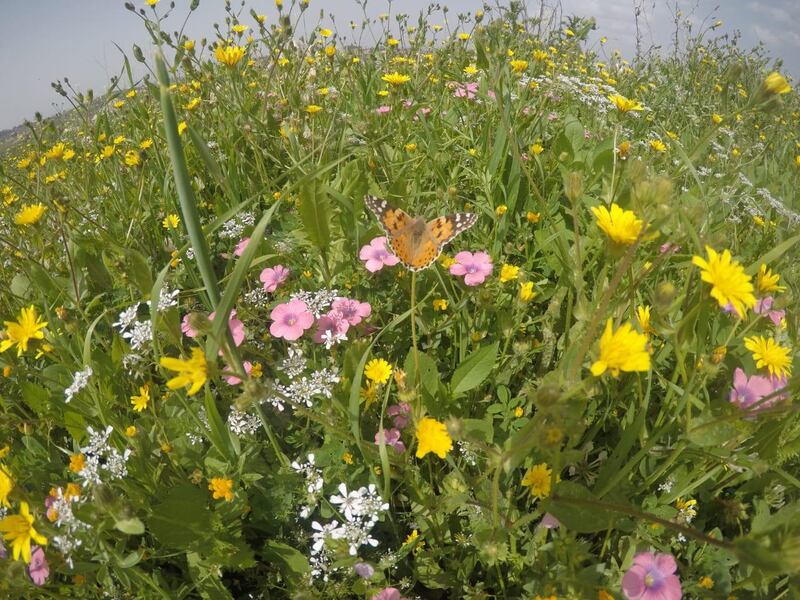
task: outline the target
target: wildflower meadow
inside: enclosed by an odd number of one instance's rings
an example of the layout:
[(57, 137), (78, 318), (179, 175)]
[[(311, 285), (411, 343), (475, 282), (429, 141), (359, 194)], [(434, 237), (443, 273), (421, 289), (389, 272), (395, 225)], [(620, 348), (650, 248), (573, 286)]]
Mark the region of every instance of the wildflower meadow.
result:
[(800, 105), (790, 75), (760, 49), (745, 50), (710, 22), (701, 27), (676, 20), (675, 47), (628, 57), (608, 48), (589, 15), (555, 20), (515, 2), (455, 16), (434, 5), (421, 15), (387, 14), (357, 23), (336, 23), (315, 0), (279, 1), (268, 19), (254, 3), (226, 3), (227, 18), (203, 40), (164, 28), (168, 14), (190, 19), (199, 0), (138, 0), (125, 6), (153, 44), (129, 49), (121, 73), (103, 93), (75, 90), (67, 80), (52, 86), (73, 108), (55, 119), (35, 119), (0, 154), (0, 598), (174, 598), (642, 600), (800, 598), (800, 417), (798, 413), (800, 258)]

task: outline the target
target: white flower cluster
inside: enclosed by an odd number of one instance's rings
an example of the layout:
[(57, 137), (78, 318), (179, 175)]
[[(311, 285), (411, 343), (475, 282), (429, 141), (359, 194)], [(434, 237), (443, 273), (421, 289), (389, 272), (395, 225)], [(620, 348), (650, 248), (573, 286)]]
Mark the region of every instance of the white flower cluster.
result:
[(67, 565), (72, 569), (73, 565), (72, 553), (81, 545), (82, 541), (77, 535), (80, 531), (88, 529), (89, 525), (78, 519), (73, 513), (72, 504), (81, 502), (82, 496), (65, 496), (63, 489), (59, 487), (53, 500), (48, 509), (48, 513), (55, 517), (54, 525), (60, 530), (59, 534), (52, 537), (52, 542), (55, 547), (63, 556)]
[(256, 308), (265, 308), (271, 303), (271, 295), (261, 287), (257, 287), (245, 293), (243, 297), (245, 303)]
[(658, 490), (667, 494), (669, 494), (675, 484), (674, 478), (669, 477), (658, 486)]
[[(138, 309), (141, 303), (137, 302), (124, 310), (119, 314), (117, 322), (113, 323), (112, 326), (118, 329), (123, 338), (128, 340), (133, 350), (139, 350), (147, 346), (152, 339), (152, 324), (149, 319), (138, 321)], [(141, 357), (134, 353), (126, 355), (122, 361), (129, 367), (136, 363)]]
[(227, 424), (230, 431), (239, 436), (253, 436), (258, 430), (261, 424), (258, 415), (243, 411), (233, 407), (227, 417)]
[(208, 437), (208, 432), (210, 428), (207, 415), (204, 407), (201, 407), (198, 412), (198, 417), (203, 426), (202, 428), (196, 427), (193, 432), (186, 432), (186, 436), (192, 445), (202, 444), (204, 437)]
[(303, 301), (306, 305), (309, 311), (318, 319), (330, 306), (335, 299), (340, 296), (339, 291), (335, 289), (322, 289), (315, 292), (301, 290), (292, 295), (290, 299), (298, 299)]
[(306, 481), (306, 487), (307, 495), (306, 502), (300, 510), (300, 518), (308, 518), (316, 506), (320, 497), (324, 482), (321, 470), (315, 466), (315, 456), (312, 452), (307, 455), (307, 462), (301, 463), (294, 461), (291, 464), (292, 469), (296, 472), (304, 474)]
[(321, 396), (328, 398), (332, 397), (334, 387), (340, 380), (338, 373), (333, 369), (325, 368), (314, 371), (308, 376), (303, 374), (308, 365), (301, 349), (296, 346), (289, 346), (288, 355), (281, 363), (279, 370), (289, 378), (289, 383), (285, 385), (275, 382), (274, 391), (261, 402), (272, 405), (275, 409), (282, 412), (285, 408), (285, 402), (295, 407), (303, 406), (310, 409), (313, 405), (313, 398)]
[[(157, 306), (157, 312), (162, 312), (170, 308), (178, 305), (178, 298), (180, 291), (179, 289), (171, 290), (165, 287), (160, 290)], [(151, 309), (152, 313), (152, 302), (148, 301), (148, 305)]]
[[(567, 93), (583, 104), (593, 108), (600, 114), (605, 114), (615, 105), (608, 99), (608, 95), (615, 95), (619, 93), (615, 88), (597, 77), (589, 77), (586, 81), (577, 77), (560, 74), (554, 78), (548, 77), (529, 77), (525, 76), (520, 78), (520, 85), (527, 87), (533, 82), (537, 83), (544, 89), (552, 92)], [(643, 110), (649, 110), (646, 106)]]
[(312, 577), (328, 580), (330, 560), (329, 551), (326, 544), (328, 540), (344, 541), (351, 556), (356, 556), (361, 546), (377, 547), (380, 542), (371, 536), (371, 532), (383, 512), (387, 511), (389, 507), (377, 492), (374, 484), (348, 492), (345, 483), (338, 486), (339, 494), (331, 496), (329, 500), (333, 504), (338, 505), (345, 519), (341, 524), (336, 519), (324, 525), (316, 521), (312, 522), (312, 544), (310, 560)]
[(246, 212), (237, 215), (223, 224), (219, 235), (221, 239), (237, 239), (241, 237), (248, 226), (253, 226), (255, 222), (255, 218), (252, 212)]
[(69, 387), (65, 389), (65, 402), (69, 403), (77, 393), (87, 386), (89, 378), (93, 373), (91, 366), (87, 366), (84, 370), (75, 372), (73, 375), (73, 382)]
[(81, 448), (85, 458), (84, 468), (77, 474), (83, 479), (82, 486), (97, 485), (103, 483), (102, 471), (108, 475), (109, 480), (123, 479), (127, 475), (127, 461), (132, 451), (128, 448), (121, 452), (111, 446), (108, 440), (114, 429), (109, 425), (104, 431), (96, 431), (90, 426), (86, 429), (89, 436), (89, 444)]

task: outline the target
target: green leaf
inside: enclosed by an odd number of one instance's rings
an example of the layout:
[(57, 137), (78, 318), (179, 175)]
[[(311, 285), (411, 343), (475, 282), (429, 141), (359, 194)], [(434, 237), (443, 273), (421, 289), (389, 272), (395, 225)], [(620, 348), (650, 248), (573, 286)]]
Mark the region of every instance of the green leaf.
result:
[[(438, 387), (439, 377), (436, 362), (428, 355), (420, 351), (418, 353), (420, 373), (419, 378), (422, 387), (432, 395), (434, 395)], [(407, 375), (407, 381), (412, 384), (417, 381), (416, 376), (416, 366), (414, 356), (414, 349), (412, 348), (409, 352), (404, 363), (404, 369)]]
[(201, 543), (213, 535), (211, 528), (211, 514), (207, 508), (208, 494), (199, 488), (189, 484), (182, 484), (168, 491), (163, 502), (156, 506), (147, 523), (147, 529), (164, 545), (171, 548), (186, 549)]
[(289, 545), (276, 541), (270, 540), (265, 543), (262, 553), (264, 560), (278, 563), (283, 574), (287, 577), (293, 579), (298, 579), (311, 570), (305, 555)]
[(793, 246), (800, 240), (800, 234), (799, 234), (784, 241), (773, 248), (762, 256), (756, 261), (745, 269), (746, 273), (750, 275), (755, 275), (762, 264), (772, 265), (776, 262)]
[(330, 230), (331, 208), (330, 202), (324, 187), (318, 179), (310, 179), (300, 184), (298, 212), (305, 231), (312, 243), (321, 250), (325, 250), (330, 242)]
[[(617, 517), (614, 513), (604, 510), (597, 504), (592, 503), (595, 498), (590, 491), (581, 485), (571, 481), (561, 481), (556, 488), (558, 496), (546, 499), (543, 503), (542, 509), (551, 513), (560, 521), (565, 528), (580, 533), (590, 533), (611, 528)], [(570, 503), (570, 498), (583, 502)]]
[(133, 517), (135, 518), (122, 519), (115, 522), (115, 528), (120, 531), (129, 535), (142, 535), (145, 531), (144, 525), (140, 519)]
[(41, 416), (47, 414), (50, 400), (50, 394), (46, 389), (30, 381), (21, 381), (22, 397), (25, 403), (36, 413)]
[(450, 384), (452, 396), (456, 397), (478, 386), (485, 381), (493, 369), (499, 345), (499, 341), (494, 343), (480, 348), (474, 352), (463, 362), (458, 366), (453, 375)]
[(231, 433), (222, 419), (216, 404), (214, 397), (206, 387), (204, 398), (204, 405), (209, 426), (208, 435), (210, 440), (217, 450), (232, 463), (235, 463), (237, 454), (231, 438)]

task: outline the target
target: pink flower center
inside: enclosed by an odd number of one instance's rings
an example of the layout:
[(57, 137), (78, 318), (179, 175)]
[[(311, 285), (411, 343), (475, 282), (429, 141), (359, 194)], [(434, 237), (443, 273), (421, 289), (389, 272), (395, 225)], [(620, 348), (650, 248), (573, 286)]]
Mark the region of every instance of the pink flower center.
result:
[(475, 265), (471, 265), (466, 268), (468, 274), (473, 274), (477, 271), (477, 267)]
[(286, 321), (285, 321), (287, 325), (292, 326), (297, 322), (297, 318), (295, 315), (291, 315), (287, 317)]
[(649, 588), (650, 587), (652, 587), (655, 582), (653, 575), (651, 573), (647, 573), (647, 574), (644, 579), (645, 586)]

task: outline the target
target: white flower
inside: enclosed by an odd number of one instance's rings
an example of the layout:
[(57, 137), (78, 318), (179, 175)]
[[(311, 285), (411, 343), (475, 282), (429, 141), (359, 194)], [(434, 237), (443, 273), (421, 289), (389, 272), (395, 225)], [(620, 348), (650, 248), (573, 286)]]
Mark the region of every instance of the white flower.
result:
[(360, 492), (354, 491), (348, 494), (346, 484), (342, 483), (338, 486), (338, 488), (341, 495), (332, 495), (330, 498), (330, 503), (340, 505), (340, 509), (344, 514), (345, 518), (349, 521), (353, 520), (355, 515), (359, 514), (362, 500)]

